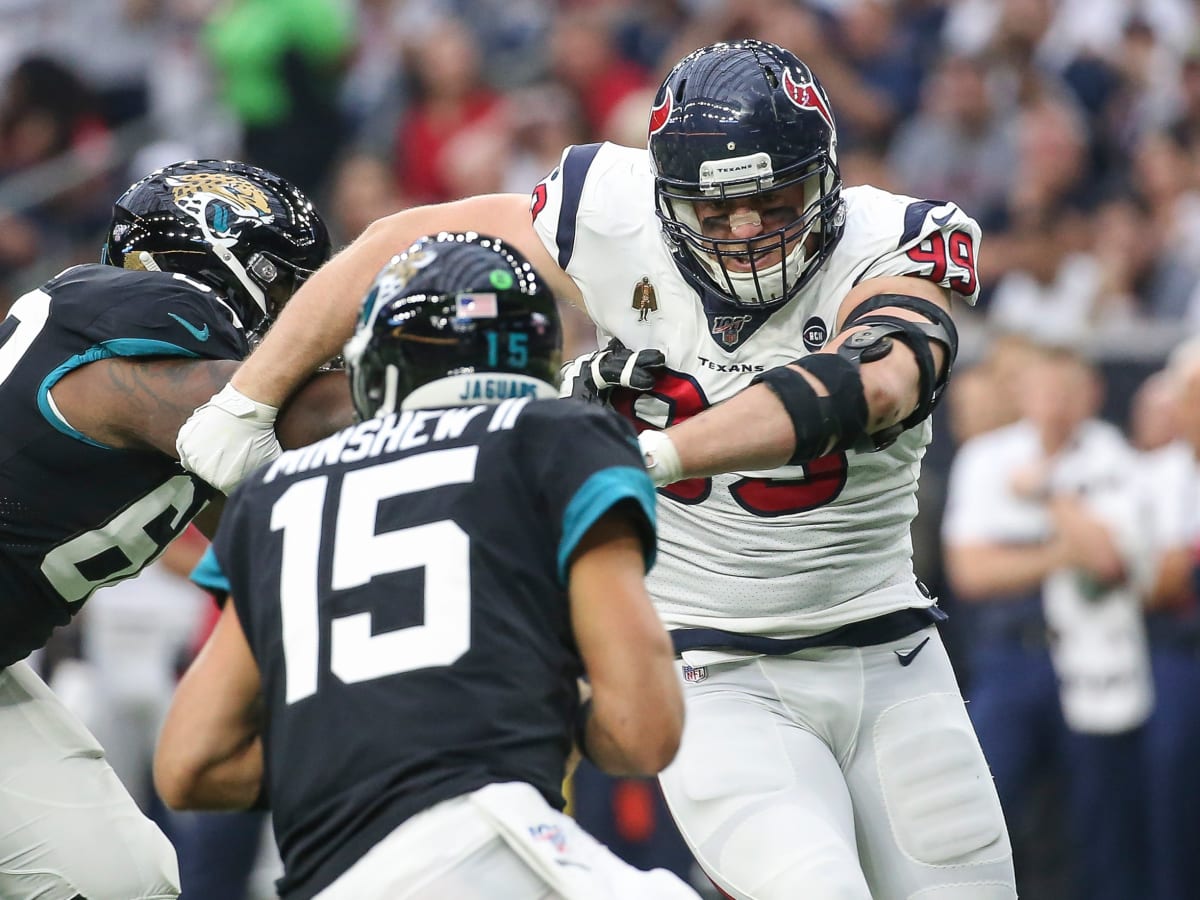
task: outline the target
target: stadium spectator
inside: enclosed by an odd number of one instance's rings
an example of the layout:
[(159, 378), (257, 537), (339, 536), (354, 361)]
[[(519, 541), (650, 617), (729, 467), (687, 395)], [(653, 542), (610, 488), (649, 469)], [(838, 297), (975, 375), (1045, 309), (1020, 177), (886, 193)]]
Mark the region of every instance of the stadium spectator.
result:
[[(454, 138), (497, 113), (500, 95), (481, 79), (479, 46), (475, 37), (465, 23), (454, 20), (440, 20), (410, 40), (405, 60), (411, 80), (411, 99), (396, 132), (395, 172), (397, 181), (404, 194), (414, 202), (423, 203), (452, 199), (455, 195), (446, 179), (448, 164), (446, 152)], [(489, 159), (456, 160), (473, 167), (486, 167)]]
[(552, 27), (550, 70), (556, 80), (575, 95), (586, 127), (592, 134), (602, 135), (610, 128), (610, 118), (626, 97), (649, 86), (649, 76), (639, 65), (621, 57), (610, 14), (604, 9), (579, 7), (560, 14)]
[(322, 188), (338, 149), (342, 126), (337, 99), (338, 79), (348, 62), (354, 25), (346, 4), (335, 0), (231, 0), (216, 6), (205, 23), (203, 37), (221, 87), (223, 101), (236, 115), (242, 127), (243, 158), (287, 178), (313, 196)]
[[(889, 0), (853, 0), (840, 6), (833, 15), (830, 38), (863, 90), (873, 99), (874, 119), (843, 122), (841, 138), (849, 149), (864, 147), (885, 148), (896, 126), (916, 110), (923, 73), (908, 33), (899, 27), (901, 14)], [(920, 194), (920, 196), (953, 197), (960, 202), (957, 194)]]
[(1192, 148), (1188, 146), (1181, 131), (1147, 131), (1134, 146), (1131, 174), (1132, 187), (1145, 210), (1144, 239), (1151, 244), (1153, 254), (1138, 285), (1143, 315), (1148, 318), (1166, 321), (1200, 323), (1200, 309), (1191, 308), (1194, 289), (1200, 278), (1200, 189), (1191, 163)]
[(81, 175), (68, 188), (48, 197), (34, 197), (21, 207), (7, 208), (0, 200), (0, 216), (5, 224), (0, 237), (0, 279), (26, 267), (35, 271), (43, 255), (58, 253), (71, 263), (93, 258), (95, 234), (106, 224), (113, 184), (99, 165), (108, 153), (110, 134), (95, 96), (74, 69), (50, 57), (34, 55), (21, 60), (7, 78), (0, 107), (0, 177), (15, 178), (36, 172), (39, 167), (73, 153)]
[(927, 80), (918, 114), (902, 121), (889, 149), (888, 162), (904, 191), (916, 196), (953, 197), (962, 208), (983, 221), (994, 221), (1011, 191), (1016, 159), (1014, 123), (998, 112), (989, 94), (986, 63), (978, 57), (946, 56)]
[(1177, 389), (1166, 371), (1158, 371), (1145, 378), (1131, 397), (1128, 430), (1128, 438), (1133, 448), (1142, 454), (1148, 454), (1166, 446), (1178, 437), (1177, 407), (1178, 409)]
[(1200, 596), (1200, 458), (1200, 345), (1194, 337), (1176, 349), (1162, 374), (1175, 402), (1173, 422), (1179, 438), (1144, 455), (1139, 466), (1145, 507), (1139, 522), (1145, 539), (1144, 557), (1148, 563), (1143, 582), (1157, 703), (1146, 729), (1145, 758), (1141, 773), (1148, 811), (1147, 839), (1150, 857), (1148, 888), (1140, 894), (1150, 900), (1183, 900), (1193, 894), (1200, 879), (1200, 824), (1195, 813), (1200, 801), (1200, 775), (1194, 762), (1200, 752)]
[(1074, 897), (1124, 900), (1137, 895), (1144, 882), (1139, 775), (1140, 727), (1150, 712), (1153, 698), (1144, 633), (1136, 595), (1130, 588), (1129, 566), (1137, 551), (1137, 500), (1132, 453), (1115, 427), (1094, 419), (1100, 401), (1098, 376), (1079, 354), (1064, 348), (1047, 347), (1025, 357), (1022, 376), (1023, 419), (1013, 425), (983, 433), (964, 444), (954, 462), (942, 526), (948, 578), (959, 603), (972, 607), (966, 627), (969, 708), (1012, 828), (1022, 832), (1033, 785), (1051, 768), (1067, 785)]
[(338, 160), (332, 171), (328, 202), (330, 230), (338, 244), (346, 243), (356, 238), (373, 221), (380, 216), (404, 208), (408, 203), (402, 195), (397, 184), (389, 161), (369, 153), (352, 151)]

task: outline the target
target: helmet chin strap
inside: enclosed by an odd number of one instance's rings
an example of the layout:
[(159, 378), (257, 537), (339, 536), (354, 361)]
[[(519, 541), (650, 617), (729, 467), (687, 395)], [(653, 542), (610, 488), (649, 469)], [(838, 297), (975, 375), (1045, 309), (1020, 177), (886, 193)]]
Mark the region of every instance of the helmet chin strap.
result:
[[(238, 242), (237, 236), (223, 238), (214, 233), (207, 223), (202, 207), (198, 213), (189, 210), (215, 255), (230, 271), (251, 297), (264, 317), (270, 317), (265, 292), (258, 286), (237, 257), (228, 247)], [(208, 201), (203, 202), (206, 207)]]
[(238, 259), (228, 248), (214, 243), (213, 249), (218, 257), (234, 275), (250, 295), (264, 316), (268, 316), (268, 311), (265, 293), (254, 281)]

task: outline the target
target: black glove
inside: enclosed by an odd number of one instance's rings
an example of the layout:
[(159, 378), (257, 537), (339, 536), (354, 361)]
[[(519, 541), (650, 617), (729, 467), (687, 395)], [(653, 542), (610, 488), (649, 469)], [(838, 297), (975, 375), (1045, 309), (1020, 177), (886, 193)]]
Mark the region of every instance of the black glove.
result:
[(665, 358), (662, 352), (654, 349), (629, 350), (614, 336), (605, 348), (569, 361), (560, 371), (559, 397), (578, 399), (593, 403), (606, 403), (612, 387), (623, 387), (638, 391), (647, 391), (653, 387), (656, 379), (655, 371), (665, 366)]

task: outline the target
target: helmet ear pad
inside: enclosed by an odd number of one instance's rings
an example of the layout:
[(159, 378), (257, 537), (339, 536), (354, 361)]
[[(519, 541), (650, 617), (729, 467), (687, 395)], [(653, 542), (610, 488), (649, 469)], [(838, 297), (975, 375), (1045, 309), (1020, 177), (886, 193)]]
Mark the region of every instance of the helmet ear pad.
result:
[[(354, 406), (361, 419), (394, 412), (403, 405), (450, 406), (465, 402), (494, 402), (514, 396), (557, 396), (554, 386), (561, 363), (561, 325), (555, 298), (532, 266), (518, 251), (496, 238), (465, 231), (423, 238), (390, 260), (375, 279), (363, 303), (358, 325), (344, 352)], [(478, 392), (486, 381), (488, 392)]]
[(327, 228), (309, 199), (289, 182), (261, 168), (234, 161), (198, 160), (173, 164), (148, 175), (129, 187), (115, 204), (101, 261), (123, 268), (160, 270), (185, 274), (213, 288), (224, 299), (246, 332), (264, 329), (305, 279), (329, 258), (332, 251)]
[[(811, 280), (841, 237), (845, 216), (837, 158), (836, 128), (826, 95), (810, 69), (791, 52), (762, 40), (712, 44), (687, 56), (674, 67), (660, 86), (651, 115), (648, 144), (655, 185), (657, 212), (680, 273), (699, 290), (710, 291), (735, 306), (763, 308), (785, 303)], [(753, 250), (775, 249), (774, 265), (730, 267), (728, 261), (755, 257), (743, 239), (718, 239), (705, 233), (692, 209), (693, 202), (751, 198), (765, 203), (766, 195), (797, 185), (805, 187), (794, 219), (755, 237)]]

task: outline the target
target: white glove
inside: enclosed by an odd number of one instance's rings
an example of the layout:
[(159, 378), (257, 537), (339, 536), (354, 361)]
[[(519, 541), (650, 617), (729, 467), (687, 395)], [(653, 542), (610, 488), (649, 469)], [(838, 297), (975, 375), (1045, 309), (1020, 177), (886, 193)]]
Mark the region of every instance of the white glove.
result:
[(272, 461), (281, 455), (282, 449), (274, 430), (278, 408), (255, 401), (240, 392), (231, 383), (195, 410), (179, 431), (176, 446), (182, 466), (227, 495), (246, 477), (262, 465)]
[(638, 435), (639, 444), (642, 450), (646, 467), (650, 476), (656, 487), (661, 487), (683, 479), (683, 467), (677, 450), (671, 438), (663, 431), (645, 430)]

